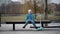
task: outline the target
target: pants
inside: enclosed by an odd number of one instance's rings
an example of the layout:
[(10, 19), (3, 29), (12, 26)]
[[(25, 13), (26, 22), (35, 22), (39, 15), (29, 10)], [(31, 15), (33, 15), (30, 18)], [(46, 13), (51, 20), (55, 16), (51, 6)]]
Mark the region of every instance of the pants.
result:
[(34, 28), (36, 28), (36, 25), (34, 20), (32, 20), (28, 19), (27, 21), (26, 19), (26, 22), (24, 26), (25, 27), (28, 25), (29, 21), (33, 24)]

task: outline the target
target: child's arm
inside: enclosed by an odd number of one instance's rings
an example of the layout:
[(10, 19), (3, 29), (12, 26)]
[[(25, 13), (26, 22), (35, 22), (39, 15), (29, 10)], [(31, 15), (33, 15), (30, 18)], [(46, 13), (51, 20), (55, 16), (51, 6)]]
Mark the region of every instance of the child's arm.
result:
[(25, 20), (27, 20), (27, 16), (29, 15), (26, 15)]
[(35, 19), (35, 15), (33, 13), (32, 18), (34, 21)]

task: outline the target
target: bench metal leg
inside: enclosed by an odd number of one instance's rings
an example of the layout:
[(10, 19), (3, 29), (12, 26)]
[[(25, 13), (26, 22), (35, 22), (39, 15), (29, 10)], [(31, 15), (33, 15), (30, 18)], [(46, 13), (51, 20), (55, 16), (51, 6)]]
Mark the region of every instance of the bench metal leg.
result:
[(47, 27), (48, 25), (46, 22), (44, 27)]
[(15, 24), (13, 24), (13, 31), (15, 31)]
[(1, 28), (1, 23), (0, 26)]
[(0, 28), (1, 26), (1, 21), (0, 23)]

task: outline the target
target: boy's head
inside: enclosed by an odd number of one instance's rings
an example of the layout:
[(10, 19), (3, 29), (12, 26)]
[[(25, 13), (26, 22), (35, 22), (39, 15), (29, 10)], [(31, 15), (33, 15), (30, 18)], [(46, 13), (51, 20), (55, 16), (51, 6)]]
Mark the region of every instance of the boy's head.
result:
[(32, 12), (31, 8), (30, 10), (29, 8), (28, 13), (31, 14)]

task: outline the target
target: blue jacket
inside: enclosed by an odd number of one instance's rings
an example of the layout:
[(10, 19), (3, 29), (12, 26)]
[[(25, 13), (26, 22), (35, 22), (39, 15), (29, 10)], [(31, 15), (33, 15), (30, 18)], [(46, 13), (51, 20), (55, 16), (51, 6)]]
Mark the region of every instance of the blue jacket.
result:
[(25, 19), (28, 20), (29, 19), (34, 20), (35, 19), (34, 14), (27, 14)]

